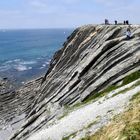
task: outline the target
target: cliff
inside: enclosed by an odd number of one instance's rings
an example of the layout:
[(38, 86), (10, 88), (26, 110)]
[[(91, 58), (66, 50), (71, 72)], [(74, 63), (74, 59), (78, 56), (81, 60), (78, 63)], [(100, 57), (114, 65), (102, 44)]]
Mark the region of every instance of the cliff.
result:
[[(126, 25), (88, 25), (76, 29), (67, 39), (67, 40), (64, 44), (62, 49), (56, 52), (50, 64), (49, 70), (36, 87), (36, 82), (32, 82), (27, 86), (23, 87), (17, 91), (15, 91), (15, 95), (12, 99), (13, 103), (16, 101), (16, 106), (21, 104), (21, 115), (26, 113), (22, 126), (20, 125), (17, 132), (9, 139), (14, 140), (24, 140), (28, 138), (32, 140), (36, 139), (40, 140), (49, 139), (58, 140), (71, 135), (72, 140), (72, 134), (75, 135), (75, 139), (79, 139), (86, 134), (85, 124), (86, 126), (94, 122), (90, 118), (95, 118), (102, 114), (106, 114), (110, 110), (117, 110), (114, 115), (118, 114), (123, 107), (127, 104), (130, 98), (140, 90), (136, 80), (134, 83), (130, 83), (139, 78), (140, 62), (140, 26), (136, 25), (131, 25), (132, 36), (131, 40), (127, 40), (125, 33), (128, 26)], [(134, 86), (135, 84), (135, 89), (131, 89), (132, 95), (130, 93), (122, 95), (114, 96), (119, 92), (115, 90), (113, 94), (110, 89), (106, 98), (109, 99), (104, 102), (104, 106), (96, 105), (96, 102), (79, 109), (74, 112), (73, 116), (66, 116), (63, 121), (63, 115), (69, 110), (75, 106), (85, 103), (90, 99), (91, 101), (100, 95), (104, 95), (107, 88), (113, 87), (120, 92)], [(107, 121), (102, 122), (102, 116), (100, 120), (103, 125), (96, 126), (92, 131), (100, 128), (108, 122), (111, 116), (109, 114)], [(127, 76), (134, 77), (130, 82), (124, 82)], [(74, 124), (79, 122), (79, 125), (68, 125), (64, 126), (64, 124), (70, 122)], [(104, 96), (97, 101), (102, 103), (105, 99), (105, 98)], [(79, 117), (79, 121), (75, 118), (81, 114), (85, 119)], [(40, 134), (39, 136), (31, 137), (37, 132)], [(92, 112), (93, 110), (99, 111), (99, 114)], [(37, 131), (45, 129), (42, 134)], [(10, 104), (11, 99), (8, 99), (8, 105)], [(111, 95), (115, 98), (110, 99)], [(60, 127), (61, 132), (57, 131)], [(97, 114), (94, 116), (90, 115), (92, 114)], [(55, 132), (57, 136), (53, 136)], [(110, 101), (110, 104), (106, 103)], [(82, 127), (81, 123), (84, 124)], [(85, 120), (90, 120), (89, 122)], [(10, 95), (14, 95), (10, 93)], [(88, 110), (92, 111), (88, 112)]]

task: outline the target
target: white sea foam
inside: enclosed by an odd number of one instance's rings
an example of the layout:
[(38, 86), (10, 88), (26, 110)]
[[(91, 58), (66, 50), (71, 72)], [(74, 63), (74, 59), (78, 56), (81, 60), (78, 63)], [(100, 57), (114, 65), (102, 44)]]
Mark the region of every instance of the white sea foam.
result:
[(36, 61), (24, 61), (19, 63), (22, 65), (29, 65), (37, 63)]
[(17, 62), (22, 61), (19, 59), (16, 59), (12, 61)]
[(13, 60), (9, 60), (4, 63), (5, 64), (12, 64), (12, 63), (24, 65), (28, 65), (38, 63), (35, 61), (30, 60), (32, 61), (26, 61), (19, 59), (15, 59)]
[(17, 65), (19, 66), (15, 66), (15, 69), (18, 71), (24, 71), (28, 69), (26, 66), (22, 65)]
[(44, 63), (48, 65), (49, 63), (50, 65), (50, 61), (48, 61)]
[(13, 63), (13, 61), (11, 60), (7, 61), (6, 60), (5, 64)]
[(32, 68), (33, 67), (28, 67), (28, 70), (31, 70)]
[(16, 59), (7, 61), (5, 63), (4, 62), (2, 66), (0, 66), (0, 71), (3, 72), (1, 71), (6, 71), (10, 69), (14, 69), (20, 72), (20, 71), (24, 71), (32, 69), (32, 68), (33, 67), (29, 66), (37, 63), (37, 61), (24, 61), (20, 59)]
[(38, 69), (43, 69), (45, 67), (41, 67)]
[(44, 68), (51, 63), (49, 62), (51, 61), (48, 61), (43, 64), (42, 65), (39, 69), (43, 69)]
[(46, 64), (43, 64), (42, 67), (46, 67)]
[(21, 65), (16, 65), (15, 68), (17, 71), (24, 71), (32, 69), (32, 67), (28, 67), (24, 65), (23, 65), (19, 64)]
[(8, 65), (2, 65), (4, 66), (0, 66), (0, 72), (6, 71), (11, 67)]

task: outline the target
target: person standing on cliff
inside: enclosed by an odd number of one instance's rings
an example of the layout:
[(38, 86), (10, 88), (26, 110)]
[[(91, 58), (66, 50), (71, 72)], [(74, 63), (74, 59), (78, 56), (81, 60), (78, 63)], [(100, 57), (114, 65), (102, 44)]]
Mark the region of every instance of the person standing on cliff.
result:
[(126, 25), (126, 21), (124, 19), (124, 25)]
[(109, 25), (109, 20), (107, 19), (105, 19), (105, 25)]
[(129, 25), (129, 20), (126, 20), (126, 25)]

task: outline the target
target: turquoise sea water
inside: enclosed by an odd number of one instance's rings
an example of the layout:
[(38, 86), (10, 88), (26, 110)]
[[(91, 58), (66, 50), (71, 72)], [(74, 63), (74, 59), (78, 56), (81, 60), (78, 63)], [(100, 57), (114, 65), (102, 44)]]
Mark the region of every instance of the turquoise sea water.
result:
[(11, 80), (12, 80), (20, 82), (25, 82), (26, 80), (30, 80), (39, 76), (45, 73), (46, 72), (50, 61), (53, 55), (56, 51), (62, 47), (62, 45), (66, 39), (71, 33), (74, 29), (36, 29), (32, 30), (1, 30), (0, 33), (0, 77), (7, 77)]

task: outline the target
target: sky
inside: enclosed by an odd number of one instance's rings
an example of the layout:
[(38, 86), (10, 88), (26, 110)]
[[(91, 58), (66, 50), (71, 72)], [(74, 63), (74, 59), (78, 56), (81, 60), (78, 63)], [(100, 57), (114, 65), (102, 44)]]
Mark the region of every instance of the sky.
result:
[(16, 29), (25, 28), (71, 28), (76, 27), (87, 24), (96, 24), (103, 23), (105, 18), (109, 19), (110, 22), (114, 23), (114, 20), (118, 20), (118, 22), (123, 22), (123, 20), (128, 20), (132, 23), (135, 24), (139, 24), (140, 22), (140, 15), (139, 17), (140, 9), (140, 0), (0, 0), (0, 29), (13, 29), (18, 28)]

